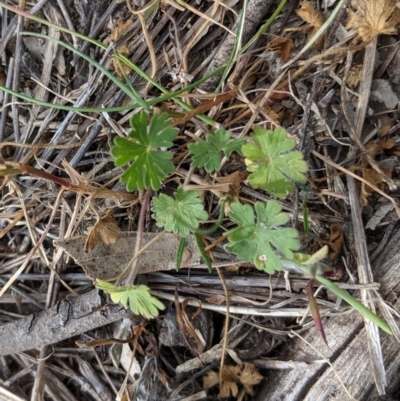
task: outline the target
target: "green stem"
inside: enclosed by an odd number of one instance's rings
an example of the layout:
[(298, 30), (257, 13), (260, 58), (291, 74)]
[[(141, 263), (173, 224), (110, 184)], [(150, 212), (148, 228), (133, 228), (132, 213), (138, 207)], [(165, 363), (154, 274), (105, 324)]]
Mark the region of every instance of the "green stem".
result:
[(222, 201), (220, 205), (220, 211), (218, 219), (212, 226), (206, 229), (204, 229), (198, 228), (196, 231), (197, 234), (202, 235), (207, 235), (215, 232), (220, 226), (224, 217), (224, 209), (225, 201)]
[(320, 275), (332, 269), (322, 263), (317, 263), (313, 265), (304, 265), (288, 260), (283, 259), (282, 264), (284, 269), (293, 270), (311, 275), (312, 275), (312, 268), (315, 268), (315, 279), (341, 298), (365, 317), (373, 322), (384, 331), (389, 334), (394, 334), (387, 322), (378, 316), (354, 297), (349, 294), (346, 290), (342, 289), (326, 278)]

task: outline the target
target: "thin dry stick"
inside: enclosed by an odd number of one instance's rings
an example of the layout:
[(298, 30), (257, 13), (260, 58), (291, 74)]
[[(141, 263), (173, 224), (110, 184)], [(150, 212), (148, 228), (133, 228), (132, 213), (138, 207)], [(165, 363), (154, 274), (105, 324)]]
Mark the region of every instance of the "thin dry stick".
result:
[[(146, 21), (141, 12), (138, 16), (140, 20), (142, 27), (143, 34), (148, 47), (151, 63), (151, 72), (150, 76), (153, 80), (155, 76), (157, 71), (157, 64), (156, 57), (153, 44), (151, 38), (147, 29)], [(148, 91), (151, 84), (151, 82), (147, 82), (145, 90), (145, 94)]]
[(176, 0), (176, 2), (195, 14), (209, 22), (213, 23), (219, 26), (226, 31), (236, 37), (235, 33), (230, 30), (223, 24), (219, 23), (219, 22), (214, 20), (212, 17), (215, 13), (215, 12), (218, 7), (220, 2), (219, 0), (215, 1), (215, 3), (214, 8), (210, 17), (208, 15), (201, 12), (194, 7), (193, 7), (189, 4), (181, 0)]
[[(210, 22), (210, 20), (215, 23), (216, 23), (212, 18), (217, 11), (219, 4), (219, 0), (215, 0), (212, 10), (210, 14), (210, 18), (207, 17), (205, 22), (193, 36), (189, 43), (186, 46), (183, 56), (183, 60), (182, 60), (184, 72), (188, 73), (189, 69), (187, 59), (189, 52), (192, 48), (192, 47), (196, 42), (204, 30), (206, 29)], [(184, 2), (185, 6), (187, 6)]]
[(227, 345), (228, 340), (229, 322), (229, 295), (225, 280), (220, 269), (216, 267), (217, 272), (221, 281), (226, 301), (226, 313), (224, 327), (224, 335), (222, 345), (221, 358), (220, 365), (219, 378), (220, 386), (222, 386), (223, 380), (223, 373), (222, 375), (224, 365), (224, 361)]
[(311, 153), (328, 164), (332, 166), (350, 176), (364, 183), (369, 186), (376, 192), (383, 196), (389, 200), (390, 200), (394, 207), (399, 218), (400, 218), (400, 209), (395, 200), (377, 187), (363, 178), (353, 173), (349, 170), (337, 164), (328, 158), (315, 151), (311, 151)]
[(333, 371), (339, 382), (342, 386), (344, 390), (351, 400), (355, 401), (359, 401), (352, 396), (347, 388), (339, 375), (333, 365), (328, 358), (325, 357), (321, 352), (310, 343), (301, 336), (295, 331), (291, 329), (291, 333), (299, 338), (304, 342), (319, 355), (321, 356), (326, 363), (330, 366)]
[[(374, 280), (369, 260), (364, 229), (361, 216), (361, 210), (359, 200), (359, 194), (353, 177), (348, 177), (347, 181), (350, 201), (352, 222), (355, 231), (354, 240), (356, 252), (359, 277), (361, 283), (368, 283)], [(355, 115), (355, 129), (357, 142), (361, 142), (360, 140), (369, 100), (376, 53), (377, 38), (376, 37), (366, 46), (365, 50), (362, 77), (360, 87), (360, 94)], [(378, 328), (375, 324), (365, 317), (364, 321), (367, 337), (367, 341), (372, 372), (379, 396), (385, 394), (385, 389), (387, 385), (387, 380)], [(363, 304), (369, 306), (373, 309), (375, 305), (370, 303), (370, 291), (361, 289), (360, 293)]]
[(78, 142), (73, 144), (61, 144), (57, 145), (53, 144), (43, 144), (45, 143), (31, 144), (26, 143), (10, 142), (8, 141), (0, 143), (0, 149), (6, 146), (23, 147), (33, 149), (45, 149), (49, 148), (56, 149), (71, 149), (76, 147), (80, 147), (84, 142), (84, 140), (82, 140)]
[(132, 264), (138, 259), (141, 254), (145, 251), (153, 244), (159, 240), (166, 232), (166, 229), (158, 234), (150, 241), (137, 252), (130, 261), (129, 263), (118, 277), (116, 281), (117, 284), (120, 283), (123, 278), (126, 274), (131, 268)]
[[(47, 345), (41, 348), (33, 387), (32, 392), (31, 401), (40, 400), (44, 399), (44, 393), (46, 380), (45, 377), (46, 364), (46, 360), (51, 352), (51, 348)], [(50, 308), (56, 304), (59, 292), (59, 287), (56, 283), (56, 279), (58, 271), (56, 269), (56, 265), (58, 261), (53, 260), (53, 265), (51, 270), (47, 294), (46, 305), (46, 309)], [(59, 240), (64, 236), (65, 228), (65, 212), (66, 211), (62, 210), (62, 215), (60, 224), (59, 235)]]
[[(29, 253), (26, 258), (24, 262), (13, 275), (9, 280), (2, 288), (0, 292), (0, 297), (4, 295), (7, 290), (14, 282), (22, 272), (23, 272), (30, 262), (31, 259), (36, 252), (38, 250), (45, 239), (49, 231), (53, 221), (56, 215), (64, 193), (64, 189), (61, 189), (58, 195), (52, 212), (50, 216), (49, 221), (43, 233), (40, 238), (36, 244)], [(68, 288), (76, 295), (79, 295), (65, 283), (64, 284)]]

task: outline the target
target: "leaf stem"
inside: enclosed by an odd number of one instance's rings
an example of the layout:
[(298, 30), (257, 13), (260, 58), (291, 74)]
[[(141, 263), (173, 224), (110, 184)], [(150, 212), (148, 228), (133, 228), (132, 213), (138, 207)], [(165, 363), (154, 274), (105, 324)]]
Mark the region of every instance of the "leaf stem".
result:
[(225, 201), (222, 201), (220, 205), (220, 211), (218, 219), (211, 227), (205, 229), (199, 228), (196, 230), (196, 234), (203, 235), (214, 233), (220, 226), (224, 217), (224, 209)]
[[(145, 193), (143, 199), (140, 212), (138, 224), (137, 236), (136, 241), (135, 250), (134, 254), (136, 255), (140, 250), (143, 234), (143, 229), (145, 217), (148, 207), (152, 190), (148, 189)], [(137, 269), (139, 258), (136, 258), (131, 266), (129, 274), (125, 284), (127, 286), (133, 285), (137, 273)]]

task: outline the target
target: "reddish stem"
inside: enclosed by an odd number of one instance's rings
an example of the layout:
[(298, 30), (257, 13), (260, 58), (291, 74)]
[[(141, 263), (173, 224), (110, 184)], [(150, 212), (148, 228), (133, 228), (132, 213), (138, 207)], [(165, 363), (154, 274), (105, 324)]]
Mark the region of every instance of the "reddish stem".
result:
[(307, 292), (309, 303), (310, 310), (317, 330), (319, 331), (322, 338), (326, 345), (328, 345), (327, 343), (325, 334), (322, 322), (319, 311), (319, 308), (313, 293), (313, 285), (315, 281), (314, 279), (311, 279), (307, 286)]
[(46, 172), (24, 164), (18, 163), (20, 167), (21, 171), (21, 172), (29, 174), (36, 177), (42, 178), (49, 181), (53, 182), (67, 188), (68, 188), (72, 185), (69, 182), (52, 174)]

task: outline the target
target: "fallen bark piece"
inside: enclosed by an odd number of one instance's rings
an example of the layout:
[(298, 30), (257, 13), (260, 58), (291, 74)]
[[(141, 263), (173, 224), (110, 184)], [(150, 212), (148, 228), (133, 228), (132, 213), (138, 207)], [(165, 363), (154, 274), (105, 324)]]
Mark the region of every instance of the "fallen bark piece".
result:
[(116, 304), (110, 303), (105, 295), (100, 295), (99, 290), (94, 290), (78, 297), (68, 297), (53, 307), (38, 314), (33, 314), (11, 323), (0, 326), (0, 356), (16, 353), (53, 344), (124, 318), (131, 318), (134, 316), (131, 312)]
[[(71, 256), (78, 265), (82, 266), (86, 274), (93, 279), (97, 279), (108, 280), (117, 278), (128, 264), (134, 255), (137, 232), (121, 232), (114, 243), (106, 244), (103, 242), (98, 243), (92, 251), (85, 253), (85, 248), (86, 236), (79, 236), (67, 239), (54, 241), (54, 245), (64, 250), (67, 254)], [(179, 242), (179, 237), (173, 234), (166, 233), (162, 237), (143, 252), (139, 257), (138, 274), (152, 273), (163, 270), (170, 270), (175, 269), (176, 253)], [(186, 240), (186, 245), (183, 254), (181, 268), (192, 266), (200, 264), (200, 255), (197, 246), (193, 237), (189, 236)], [(143, 233), (142, 248), (155, 237), (158, 233)]]

